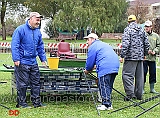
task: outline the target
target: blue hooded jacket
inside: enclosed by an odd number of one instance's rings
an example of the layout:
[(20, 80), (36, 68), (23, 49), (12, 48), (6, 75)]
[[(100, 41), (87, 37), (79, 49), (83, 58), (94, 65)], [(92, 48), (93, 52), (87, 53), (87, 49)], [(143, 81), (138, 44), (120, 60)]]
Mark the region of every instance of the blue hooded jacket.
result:
[(119, 68), (120, 64), (118, 56), (115, 52), (111, 46), (99, 40), (96, 40), (89, 46), (88, 51), (86, 62), (86, 70), (91, 71), (93, 68), (95, 64), (96, 66), (96, 71), (98, 74), (98, 78), (99, 78), (107, 74), (118, 73)]
[(12, 54), (12, 58), (14, 62), (16, 61), (20, 61), (21, 64), (32, 65), (38, 64), (36, 58), (38, 55), (41, 61), (42, 62), (46, 61), (46, 56), (44, 48), (44, 44), (42, 39), (42, 35), (39, 28), (33, 29), (29, 26), (28, 21), (27, 19), (26, 24), (21, 25), (15, 29), (15, 30), (12, 36), (11, 48)]

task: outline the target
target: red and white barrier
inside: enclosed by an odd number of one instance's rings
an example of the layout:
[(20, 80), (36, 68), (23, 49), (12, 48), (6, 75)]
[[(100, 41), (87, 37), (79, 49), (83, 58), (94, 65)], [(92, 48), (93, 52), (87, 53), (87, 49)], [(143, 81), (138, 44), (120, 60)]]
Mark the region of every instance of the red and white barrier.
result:
[(88, 44), (80, 44), (80, 46), (79, 44), (80, 48), (85, 48), (83, 49), (88, 48)]
[(122, 43), (120, 43), (118, 44), (117, 45), (120, 50), (122, 47)]
[(58, 43), (48, 43), (48, 47), (51, 48), (58, 48)]
[(0, 42), (0, 47), (5, 47), (10, 48), (11, 46), (9, 42)]

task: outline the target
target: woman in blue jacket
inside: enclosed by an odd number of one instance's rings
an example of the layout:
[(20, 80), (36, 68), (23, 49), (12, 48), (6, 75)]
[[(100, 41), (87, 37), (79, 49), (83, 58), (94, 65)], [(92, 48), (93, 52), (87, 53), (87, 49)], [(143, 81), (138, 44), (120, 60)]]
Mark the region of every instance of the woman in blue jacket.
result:
[(26, 22), (26, 23), (16, 28), (13, 34), (12, 39), (11, 45), (12, 57), (13, 63), (14, 61), (15, 69), (14, 67), (16, 80), (17, 94), (17, 103), (16, 107), (29, 108), (29, 107), (26, 102), (26, 92), (28, 85), (30, 85), (31, 91), (31, 99), (34, 106), (35, 107), (41, 107), (43, 106), (41, 102), (40, 101), (40, 74), (36, 58), (38, 55), (41, 61), (43, 63), (41, 64), (46, 66), (46, 56), (44, 48), (44, 45), (42, 40), (42, 36), (40, 31), (39, 26), (42, 16), (37, 12), (31, 12), (29, 18)]
[(111, 94), (113, 86), (114, 81), (116, 76), (118, 73), (120, 63), (118, 57), (118, 56), (115, 52), (111, 46), (99, 40), (97, 35), (93, 33), (92, 33), (85, 37), (84, 38), (86, 39), (89, 46), (88, 51), (86, 62), (86, 70), (84, 71), (86, 74), (92, 71), (95, 65), (96, 65), (96, 71), (98, 75), (98, 85), (99, 89), (102, 99), (102, 105), (99, 105), (97, 109), (102, 110), (108, 110), (113, 109), (112, 107), (111, 98)]

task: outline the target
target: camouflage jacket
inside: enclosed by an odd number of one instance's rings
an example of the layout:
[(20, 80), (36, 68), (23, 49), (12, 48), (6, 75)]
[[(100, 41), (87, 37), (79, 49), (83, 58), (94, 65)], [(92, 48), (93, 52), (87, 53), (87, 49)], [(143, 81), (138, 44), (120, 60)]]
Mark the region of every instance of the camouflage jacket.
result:
[(121, 55), (120, 53), (121, 58), (124, 58), (124, 60), (144, 60), (144, 56), (148, 53), (149, 47), (150, 46), (148, 40), (148, 38), (145, 31), (139, 26), (135, 22), (131, 22), (124, 30), (124, 32), (122, 36), (122, 46)]

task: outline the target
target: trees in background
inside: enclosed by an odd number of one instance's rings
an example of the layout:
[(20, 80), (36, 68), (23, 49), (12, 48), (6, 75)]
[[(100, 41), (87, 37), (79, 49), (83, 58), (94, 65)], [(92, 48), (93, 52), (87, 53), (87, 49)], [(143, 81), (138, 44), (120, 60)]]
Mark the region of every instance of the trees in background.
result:
[[(7, 18), (12, 17), (13, 14), (21, 15), (23, 16), (25, 9), (24, 11), (23, 6), (24, 0), (0, 0), (0, 6), (1, 4), (0, 8), (1, 12), (0, 16), (1, 20), (1, 23), (2, 27), (1, 25), (2, 32), (1, 30), (2, 34), (1, 34), (2, 36), (2, 40), (6, 40), (6, 24)], [(14, 17), (13, 19), (15, 19)]]
[(5, 40), (6, 38), (6, 32), (5, 19), (6, 15), (13, 14), (17, 13), (18, 15), (23, 17), (23, 13), (31, 11), (36, 11), (38, 12), (47, 18), (51, 18), (51, 20), (53, 28), (48, 28), (55, 31), (54, 32), (58, 29), (71, 31), (75, 29), (77, 30), (81, 30), (82, 26), (86, 30), (88, 26), (94, 30), (100, 35), (104, 32), (112, 32), (116, 31), (117, 32), (121, 32), (124, 27), (125, 22), (124, 22), (126, 18), (125, 15), (127, 8), (127, 4), (126, 0), (113, 0), (115, 1), (107, 0), (42, 0), (11, 0), (1, 0), (1, 14), (2, 34), (2, 39)]
[(54, 15), (59, 11), (60, 7), (59, 3), (61, 3), (61, 0), (25, 0), (24, 5), (32, 11), (34, 11), (38, 12), (47, 18), (49, 18), (54, 19)]
[(160, 35), (160, 17), (156, 17), (155, 19), (155, 14), (153, 13), (151, 5), (141, 1), (142, 0), (136, 0), (133, 5), (128, 7), (127, 13), (128, 15), (133, 14), (135, 14), (137, 17), (137, 21), (139, 24), (143, 24), (146, 20), (151, 20), (153, 23), (153, 30)]
[(160, 35), (160, 17), (159, 17), (155, 19), (154, 18), (153, 25), (153, 29), (156, 33)]
[(50, 38), (51, 38), (56, 35), (56, 30), (57, 30), (53, 23), (53, 18), (54, 20), (55, 15), (61, 8), (62, 7), (60, 3), (61, 3), (61, 0), (35, 0), (37, 1), (33, 0), (26, 0), (26, 2), (24, 3), (26, 7), (30, 9), (30, 11), (34, 11), (38, 12), (44, 16), (46, 18), (44, 19), (49, 19), (47, 24), (46, 25), (44, 29), (46, 34), (48, 34)]
[(92, 28), (97, 33), (100, 35), (104, 32), (114, 32), (120, 22), (125, 20), (125, 15), (127, 7), (127, 4), (125, 0), (113, 0), (115, 1), (107, 0), (67, 0), (69, 1), (61, 0), (64, 2), (61, 2), (61, 6), (63, 6), (55, 15), (55, 16), (53, 20), (53, 24), (58, 27), (61, 27), (61, 29), (68, 29), (71, 31), (74, 29), (76, 29), (80, 30), (82, 26), (86, 30), (88, 26)]
[(37, 1), (33, 0), (26, 0), (25, 5), (34, 11), (37, 11), (42, 14), (46, 17), (52, 18), (54, 30), (56, 30), (56, 28), (60, 28), (62, 30), (67, 30), (71, 32), (74, 29), (80, 30), (82, 26), (85, 29), (89, 26), (94, 30), (100, 35), (104, 32), (114, 32), (115, 30), (120, 32), (123, 28), (124, 20), (126, 19), (125, 15), (127, 8), (127, 4), (126, 0), (112, 0), (114, 1), (108, 0), (46, 0), (40, 1), (42, 0)]
[[(48, 38), (54, 38), (55, 36), (55, 34), (57, 34), (55, 29), (52, 22), (52, 19), (49, 19), (47, 22), (45, 27), (44, 28), (45, 33), (50, 37)], [(57, 36), (58, 36), (59, 35), (57, 35)]]
[(128, 8), (127, 13), (128, 15), (132, 14), (136, 15), (137, 19), (137, 22), (141, 24), (145, 22), (146, 18), (146, 14), (148, 14), (149, 10), (149, 8), (148, 10), (149, 5), (145, 3), (140, 1), (141, 0), (136, 0), (134, 5), (129, 7)]
[[(18, 16), (23, 19), (19, 21), (24, 21), (24, 19), (27, 16), (23, 14), (27, 14), (28, 16), (28, 12), (32, 11), (36, 11), (43, 15), (46, 18), (50, 18), (46, 32), (53, 33), (54, 35), (57, 30), (58, 29), (71, 31), (76, 30), (81, 30), (82, 26), (85, 31), (89, 26), (93, 30), (100, 35), (104, 32), (112, 33), (115, 32), (123, 32), (123, 29), (126, 27), (127, 23), (127, 16), (130, 14), (135, 14), (137, 17), (139, 23), (143, 23), (145, 19), (145, 13), (146, 15), (148, 10), (147, 10), (144, 3), (137, 2), (137, 5), (129, 9), (127, 9), (129, 6), (128, 2), (125, 1), (127, 0), (0, 0), (1, 2), (1, 22), (2, 26), (3, 34), (5, 34), (6, 29), (5, 26), (5, 17), (9, 15), (10, 14), (19, 14)], [(5, 39), (5, 35), (2, 35), (3, 39)], [(52, 31), (47, 31), (49, 30), (54, 30)], [(15, 24), (17, 23), (12, 23)]]

